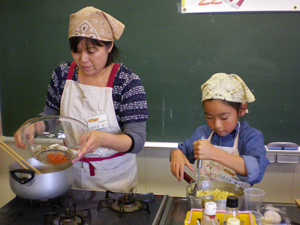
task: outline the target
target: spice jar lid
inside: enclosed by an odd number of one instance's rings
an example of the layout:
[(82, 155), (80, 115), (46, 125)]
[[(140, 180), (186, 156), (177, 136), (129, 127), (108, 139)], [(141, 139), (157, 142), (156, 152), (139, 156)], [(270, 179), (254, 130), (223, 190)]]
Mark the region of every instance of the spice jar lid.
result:
[(240, 225), (240, 220), (236, 218), (232, 217), (230, 218), (228, 218), (226, 222), (227, 225)]
[(207, 215), (215, 215), (216, 213), (217, 207), (215, 202), (206, 202), (205, 205), (204, 213)]
[(237, 208), (238, 206), (238, 198), (235, 196), (228, 196), (227, 198), (226, 205), (227, 207), (232, 208)]

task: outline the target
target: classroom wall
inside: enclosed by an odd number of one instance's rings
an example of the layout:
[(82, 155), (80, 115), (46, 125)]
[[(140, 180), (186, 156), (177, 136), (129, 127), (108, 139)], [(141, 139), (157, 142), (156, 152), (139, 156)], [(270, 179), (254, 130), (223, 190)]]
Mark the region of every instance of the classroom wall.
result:
[(0, 1), (1, 15), (0, 25), (1, 29), (0, 56), (0, 95), (2, 112), (3, 132), (4, 136), (12, 136), (15, 131), (24, 121), (35, 116), (43, 110), (47, 86), (52, 72), (59, 63), (72, 60), (68, 43), (68, 31), (69, 15), (88, 5), (93, 5), (111, 14), (125, 24), (125, 30), (119, 41), (114, 42), (122, 51), (120, 59), (130, 69), (139, 75), (146, 90), (149, 112), (149, 118), (147, 124), (147, 141), (162, 142), (180, 142), (191, 135), (197, 126), (205, 123), (201, 102), (201, 85), (213, 74), (218, 72), (235, 73), (241, 76), (255, 96), (256, 101), (248, 105), (250, 113), (243, 118), (252, 126), (263, 132), (266, 144), (272, 141), (289, 141), (300, 143), (299, 129), (300, 125), (300, 106), (297, 101), (300, 79), (299, 73), (300, 69), (300, 12), (256, 12), (180, 14), (177, 7), (180, 0), (169, 0), (165, 1), (153, 0), (149, 1), (133, 0), (129, 1), (119, 0), (101, 1), (95, 0), (77, 1), (33, 0), (29, 1), (11, 0), (9, 1)]

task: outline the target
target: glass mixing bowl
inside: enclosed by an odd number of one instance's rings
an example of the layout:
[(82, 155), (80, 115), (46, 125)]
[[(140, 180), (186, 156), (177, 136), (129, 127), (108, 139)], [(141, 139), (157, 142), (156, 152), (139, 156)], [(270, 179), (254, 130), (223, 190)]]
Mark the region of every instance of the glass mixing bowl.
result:
[(27, 149), (34, 158), (45, 164), (50, 165), (59, 165), (69, 163), (76, 158), (78, 154), (80, 149), (85, 142), (83, 135), (90, 131), (87, 126), (83, 123), (78, 120), (69, 117), (59, 116), (45, 116), (43, 117), (39, 117), (33, 118), (27, 121), (22, 125), (21, 130), (21, 137)]

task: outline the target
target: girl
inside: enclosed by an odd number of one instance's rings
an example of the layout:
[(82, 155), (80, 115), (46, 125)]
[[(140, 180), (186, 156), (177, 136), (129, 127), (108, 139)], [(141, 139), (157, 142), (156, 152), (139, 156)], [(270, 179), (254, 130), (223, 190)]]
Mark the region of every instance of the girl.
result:
[[(203, 160), (200, 172), (200, 180), (218, 180), (233, 183), (241, 186), (245, 188), (261, 181), (265, 172), (265, 168), (270, 164), (266, 156), (266, 152), (262, 133), (258, 130), (249, 126), (246, 121), (239, 122), (239, 117), (244, 116), (247, 111), (247, 102), (251, 102), (255, 101), (254, 96), (240, 77), (234, 74), (217, 73), (201, 86), (203, 107), (207, 125), (201, 126), (197, 128), (191, 137), (178, 145), (178, 149), (173, 150), (170, 155), (171, 163), (171, 170), (174, 176), (180, 181), (183, 177), (185, 164), (192, 172), (194, 170), (191, 164), (197, 159)], [(207, 138), (202, 141), (202, 137)]]

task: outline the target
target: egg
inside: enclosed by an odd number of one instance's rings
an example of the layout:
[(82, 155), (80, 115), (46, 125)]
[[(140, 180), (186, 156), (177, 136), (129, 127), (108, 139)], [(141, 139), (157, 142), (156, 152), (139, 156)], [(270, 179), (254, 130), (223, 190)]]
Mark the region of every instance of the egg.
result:
[(265, 219), (266, 219), (273, 224), (279, 224), (281, 221), (281, 216), (277, 212), (270, 210), (271, 211), (266, 211), (264, 214)]

